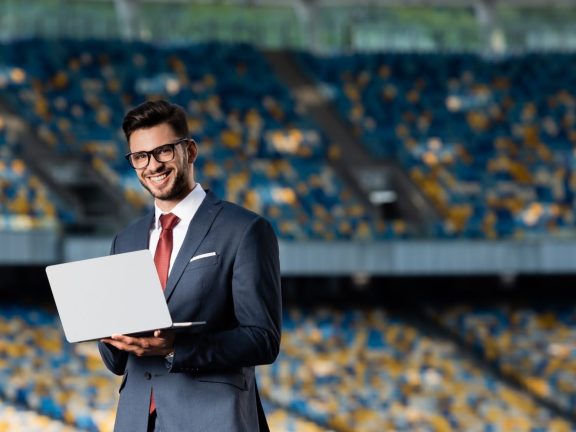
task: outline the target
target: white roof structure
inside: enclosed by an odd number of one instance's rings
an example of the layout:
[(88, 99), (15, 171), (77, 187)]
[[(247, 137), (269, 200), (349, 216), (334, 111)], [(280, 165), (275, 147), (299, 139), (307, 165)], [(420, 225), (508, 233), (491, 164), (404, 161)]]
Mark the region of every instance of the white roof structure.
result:
[[(527, 49), (576, 49), (576, 18), (576, 0), (49, 0), (28, 0), (24, 2), (0, 2), (0, 38), (23, 37), (100, 37), (154, 40), (161, 42), (185, 40), (236, 40), (253, 43), (263, 47), (294, 47), (318, 51), (387, 49), (408, 50), (448, 50), (459, 49), (504, 52)], [(414, 19), (397, 19), (398, 10), (403, 18), (414, 7)], [(439, 14), (443, 14), (443, 19), (437, 20)], [(212, 14), (205, 13), (208, 8)], [(523, 14), (530, 18), (525, 20)]]

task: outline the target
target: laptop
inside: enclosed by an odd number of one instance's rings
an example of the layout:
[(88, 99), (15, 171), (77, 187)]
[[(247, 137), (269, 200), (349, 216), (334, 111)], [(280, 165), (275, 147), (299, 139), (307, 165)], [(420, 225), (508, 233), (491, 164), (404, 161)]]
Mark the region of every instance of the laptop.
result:
[(115, 334), (126, 334), (147, 335), (157, 329), (184, 328), (205, 324), (204, 322), (173, 323), (164, 295), (152, 256), (148, 249), (132, 252), (48, 266), (46, 272), (66, 339), (71, 343), (100, 339)]

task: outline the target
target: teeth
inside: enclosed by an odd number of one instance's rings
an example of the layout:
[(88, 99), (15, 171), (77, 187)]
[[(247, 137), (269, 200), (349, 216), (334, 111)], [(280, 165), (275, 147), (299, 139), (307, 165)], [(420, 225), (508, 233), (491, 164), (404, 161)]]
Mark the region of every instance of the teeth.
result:
[(166, 173), (155, 177), (149, 177), (150, 180), (154, 182), (160, 182), (166, 178), (167, 176), (167, 174)]

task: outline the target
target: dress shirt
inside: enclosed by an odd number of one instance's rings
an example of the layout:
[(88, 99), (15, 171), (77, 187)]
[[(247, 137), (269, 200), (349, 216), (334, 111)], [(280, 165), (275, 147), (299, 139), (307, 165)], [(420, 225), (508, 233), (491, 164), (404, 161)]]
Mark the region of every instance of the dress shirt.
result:
[[(182, 245), (190, 223), (205, 197), (206, 193), (198, 182), (194, 189), (169, 212), (175, 214), (180, 220), (173, 229), (173, 246), (170, 261), (169, 273), (172, 268), (176, 258)], [(163, 213), (155, 204), (155, 217), (153, 226), (151, 227), (149, 239), (149, 249), (153, 257), (159, 240), (161, 229), (159, 218)]]

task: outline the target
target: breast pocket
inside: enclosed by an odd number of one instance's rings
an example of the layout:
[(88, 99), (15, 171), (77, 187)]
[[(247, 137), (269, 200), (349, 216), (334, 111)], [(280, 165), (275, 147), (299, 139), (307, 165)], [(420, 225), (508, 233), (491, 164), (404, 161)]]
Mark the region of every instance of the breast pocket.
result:
[[(220, 257), (217, 255), (204, 256), (197, 254), (201, 258), (190, 260), (187, 264), (174, 292), (174, 296), (171, 300), (171, 313), (177, 313), (175, 308), (179, 308), (185, 305), (189, 305), (185, 307), (195, 306), (197, 312), (203, 302), (206, 292), (210, 289), (220, 270)], [(180, 316), (178, 319), (183, 320), (187, 320)], [(172, 315), (173, 319), (176, 319), (175, 315)], [(191, 312), (187, 309), (187, 313)]]
[(186, 271), (193, 270), (202, 267), (213, 266), (219, 263), (220, 256), (214, 252), (210, 253), (198, 254), (191, 259), (186, 267)]

